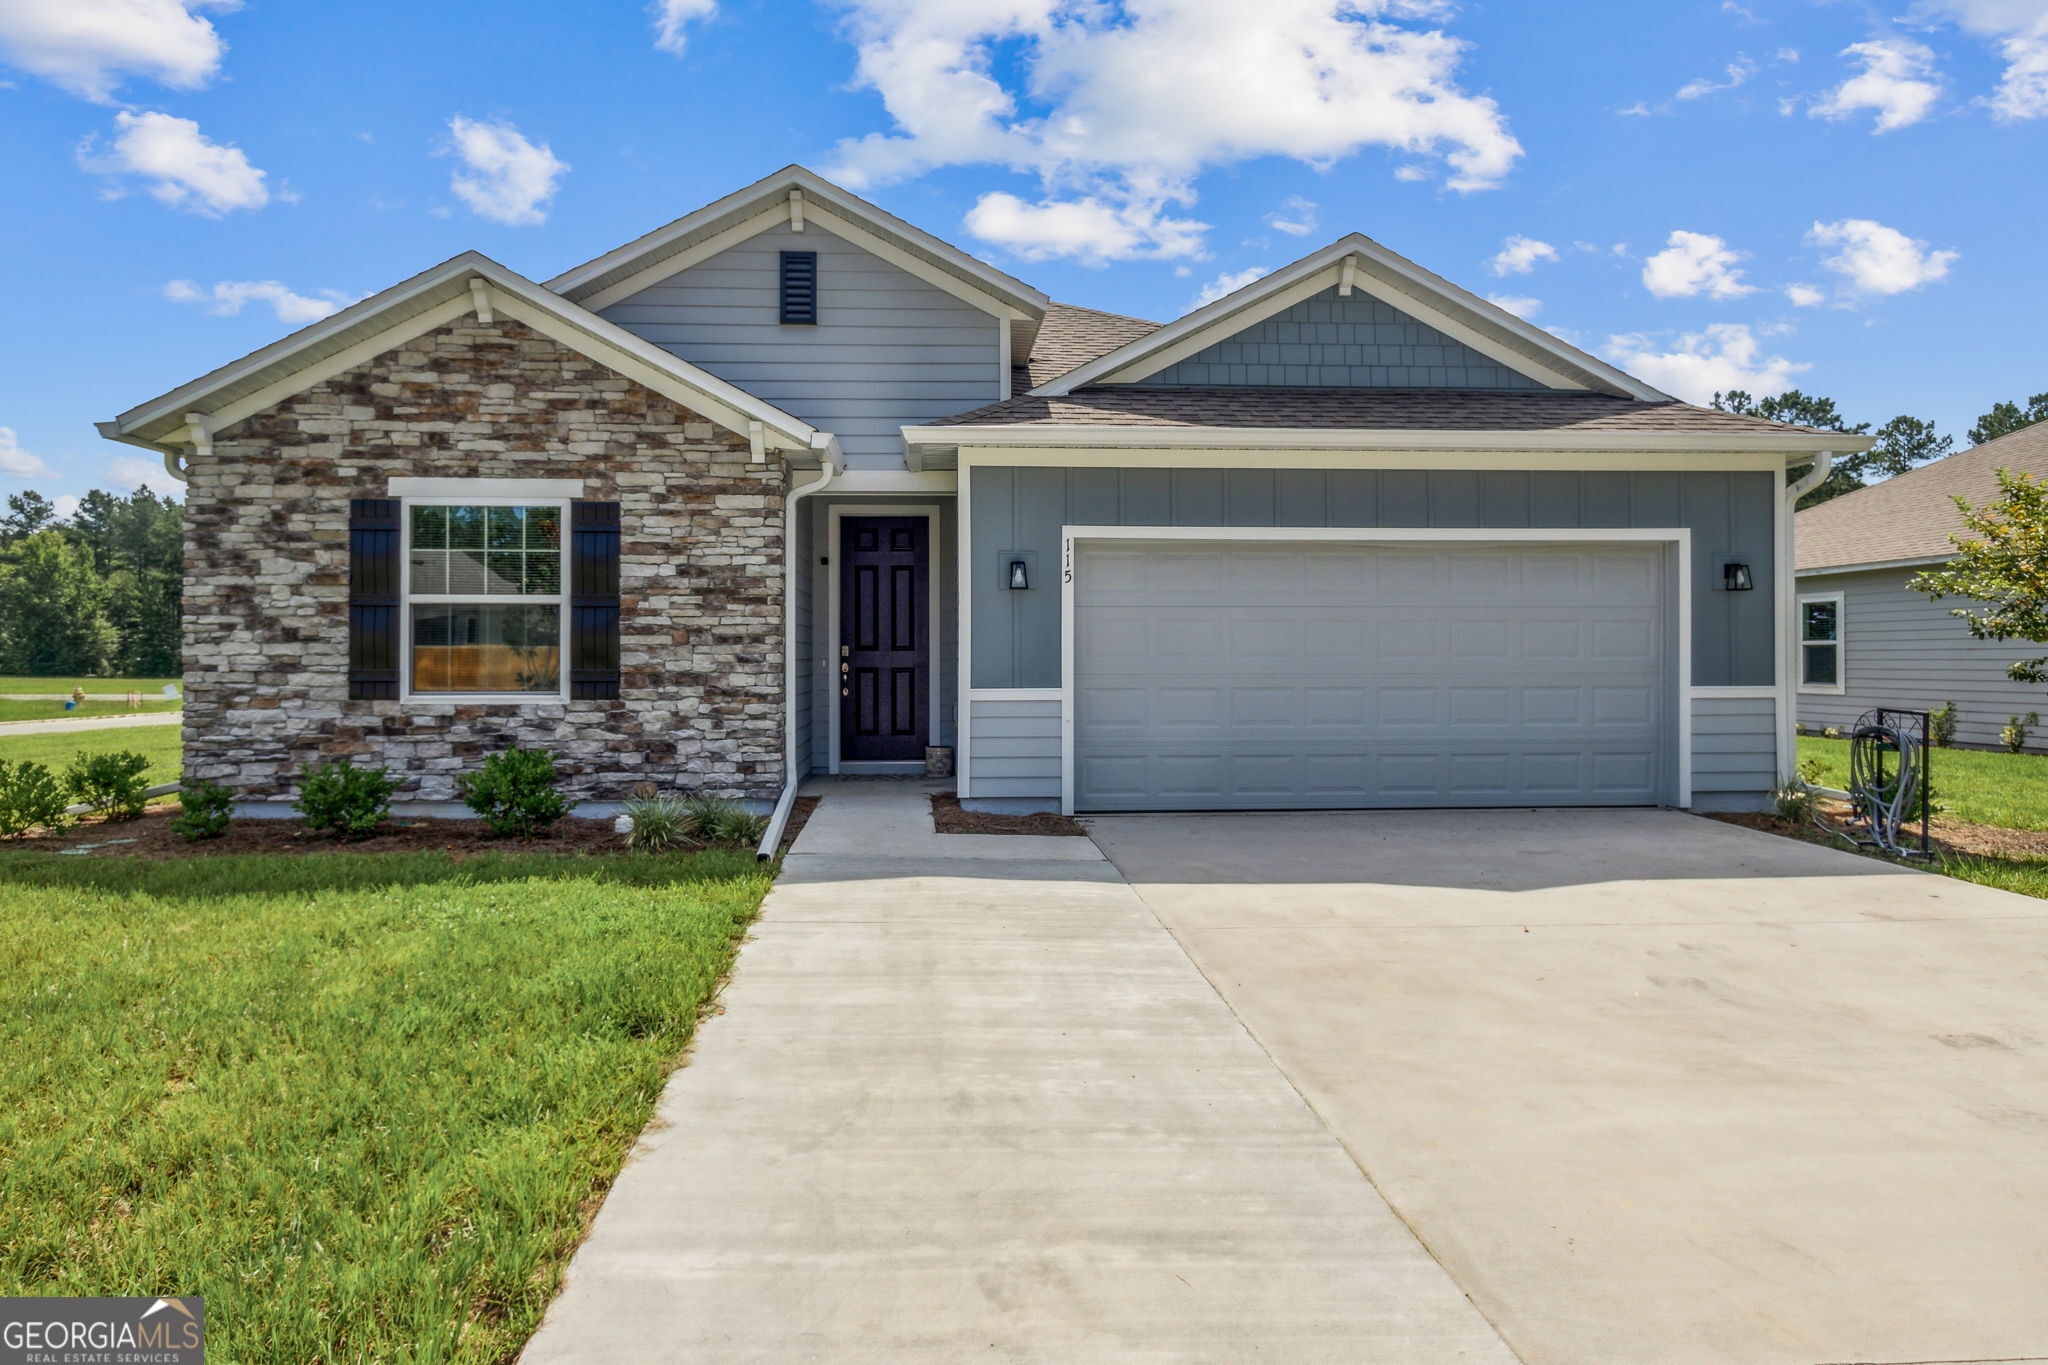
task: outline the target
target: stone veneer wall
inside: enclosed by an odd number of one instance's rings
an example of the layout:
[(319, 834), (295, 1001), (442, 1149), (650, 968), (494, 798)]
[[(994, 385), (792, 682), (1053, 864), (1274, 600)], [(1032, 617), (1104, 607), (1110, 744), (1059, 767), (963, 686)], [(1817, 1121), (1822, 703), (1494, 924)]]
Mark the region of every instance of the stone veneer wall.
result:
[[(515, 321), (483, 326), (471, 318), (436, 329), (217, 434), (212, 457), (192, 468), (187, 493), (184, 639), (186, 776), (228, 784), (243, 801), (290, 800), (302, 765), (336, 756), (386, 765), (405, 780), (398, 800), (456, 800), (455, 777), (510, 741), (555, 750), (572, 797), (613, 801), (644, 781), (744, 798), (772, 799), (782, 784), (781, 462), (751, 463), (745, 440)], [(621, 502), (622, 694), (618, 701), (461, 705), (347, 699), (348, 501), (385, 495), (389, 477), (583, 478), (585, 498)]]

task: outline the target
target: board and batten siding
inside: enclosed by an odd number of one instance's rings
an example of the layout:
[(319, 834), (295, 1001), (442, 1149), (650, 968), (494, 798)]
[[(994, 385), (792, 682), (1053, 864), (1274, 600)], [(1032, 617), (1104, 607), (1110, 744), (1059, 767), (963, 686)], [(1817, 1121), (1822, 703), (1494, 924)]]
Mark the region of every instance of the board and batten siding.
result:
[[(812, 223), (799, 234), (784, 224), (739, 243), (601, 310), (602, 317), (821, 429), (836, 433), (852, 468), (904, 468), (900, 426), (963, 412), (999, 399), (1006, 392), (1000, 345), (1007, 323)], [(819, 321), (815, 324), (782, 324), (778, 317), (780, 252), (811, 251), (818, 255)]]
[(1696, 693), (1691, 700), (1693, 805), (1709, 809), (1759, 807), (1758, 795), (1774, 789), (1781, 781), (1777, 758), (1777, 699), (1772, 696), (1718, 696)]
[(1061, 793), (1062, 766), (1061, 701), (1056, 697), (1029, 699), (971, 699), (970, 731), (974, 748), (972, 782), (974, 799), (1057, 802)]
[[(1954, 700), (1958, 709), (1957, 744), (1974, 747), (2000, 747), (1999, 732), (2009, 717), (2034, 710), (2048, 715), (2048, 687), (2016, 682), (2005, 676), (2009, 664), (2041, 652), (2023, 641), (2002, 642), (1973, 639), (1963, 621), (1949, 614), (1961, 601), (1934, 601), (1906, 586), (1917, 570), (1895, 569), (1831, 574), (1804, 574), (1796, 580), (1799, 595), (1842, 593), (1844, 650), (1842, 694), (1799, 691), (1796, 717), (1809, 728), (1852, 725), (1865, 711), (1881, 707), (1928, 711)], [(2048, 748), (2048, 731), (2029, 744), (2036, 750)]]
[[(1693, 679), (1694, 686), (1769, 686), (1775, 683), (1774, 591), (1774, 476), (1766, 472), (1372, 470), (1099, 468), (974, 465), (969, 467), (973, 565), (973, 688), (1053, 688), (1062, 679), (1059, 573), (1063, 525), (1499, 528), (1689, 528), (1693, 531)], [(1751, 565), (1756, 590), (1731, 594), (1721, 586), (1721, 564), (1730, 558)], [(1005, 586), (1005, 567), (1020, 556), (1032, 565), (1034, 589), (1013, 592)]]

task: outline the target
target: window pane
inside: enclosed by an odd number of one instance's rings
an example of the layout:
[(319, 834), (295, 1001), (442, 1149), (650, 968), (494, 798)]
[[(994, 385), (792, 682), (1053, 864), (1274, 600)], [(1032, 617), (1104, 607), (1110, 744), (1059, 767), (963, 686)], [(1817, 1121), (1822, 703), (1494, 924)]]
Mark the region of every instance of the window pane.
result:
[(416, 549), (445, 549), (447, 544), (447, 534), (448, 508), (439, 506), (416, 506), (411, 509), (412, 517), (412, 546)]
[(561, 589), (561, 558), (559, 552), (531, 553), (526, 554), (525, 592), (529, 594), (546, 595), (558, 594)]
[(560, 527), (560, 508), (552, 506), (525, 507), (526, 543), (528, 549), (558, 550), (561, 544)]
[(413, 639), (412, 655), (413, 691), (469, 693), (554, 693), (559, 691), (560, 647), (558, 609), (551, 605), (471, 604), (446, 606), (416, 606), (412, 609)]
[(1803, 639), (1809, 641), (1833, 641), (1838, 638), (1839, 616), (1839, 604), (1834, 601), (1805, 603), (1802, 612)]
[(1834, 686), (1840, 684), (1839, 665), (1839, 646), (1834, 644), (1808, 644), (1802, 647), (1804, 662), (1802, 680), (1806, 685), (1823, 686)]
[(448, 507), (448, 544), (451, 548), (482, 550), (485, 545), (485, 508), (473, 506)]
[(483, 551), (453, 551), (446, 554), (447, 570), (445, 592), (449, 594), (484, 594), (486, 590), (486, 577)]
[(411, 591), (415, 593), (444, 595), (448, 593), (447, 581), (449, 556), (446, 551), (415, 548), (411, 555)]
[(523, 547), (523, 522), (522, 509), (515, 507), (494, 506), (487, 509), (489, 541), (489, 547), (494, 550), (517, 550)]
[(524, 557), (521, 553), (492, 551), (488, 556), (489, 581), (487, 591), (491, 595), (518, 595), (523, 592), (524, 567), (523, 563)]

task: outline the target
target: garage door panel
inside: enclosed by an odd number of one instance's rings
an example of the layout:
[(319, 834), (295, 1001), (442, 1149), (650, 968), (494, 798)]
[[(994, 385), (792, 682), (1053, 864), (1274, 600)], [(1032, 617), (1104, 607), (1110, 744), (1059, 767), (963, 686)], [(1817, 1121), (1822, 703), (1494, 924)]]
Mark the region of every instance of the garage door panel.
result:
[(1082, 546), (1076, 573), (1075, 782), (1079, 809), (1187, 809), (1516, 804), (1652, 804), (1666, 797), (1670, 719), (1664, 600), (1667, 580), (1662, 546), (1403, 545), (1334, 543), (1296, 546), (1113, 544)]

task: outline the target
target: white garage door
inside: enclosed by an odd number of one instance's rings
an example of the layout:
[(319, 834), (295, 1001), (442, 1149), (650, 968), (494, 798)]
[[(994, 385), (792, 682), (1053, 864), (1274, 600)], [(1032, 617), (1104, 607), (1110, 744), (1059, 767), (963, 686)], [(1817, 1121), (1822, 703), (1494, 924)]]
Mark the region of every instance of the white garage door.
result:
[(1667, 546), (1659, 544), (1195, 542), (1081, 541), (1075, 572), (1074, 801), (1079, 811), (1458, 806), (1659, 804), (1673, 799), (1673, 650)]

